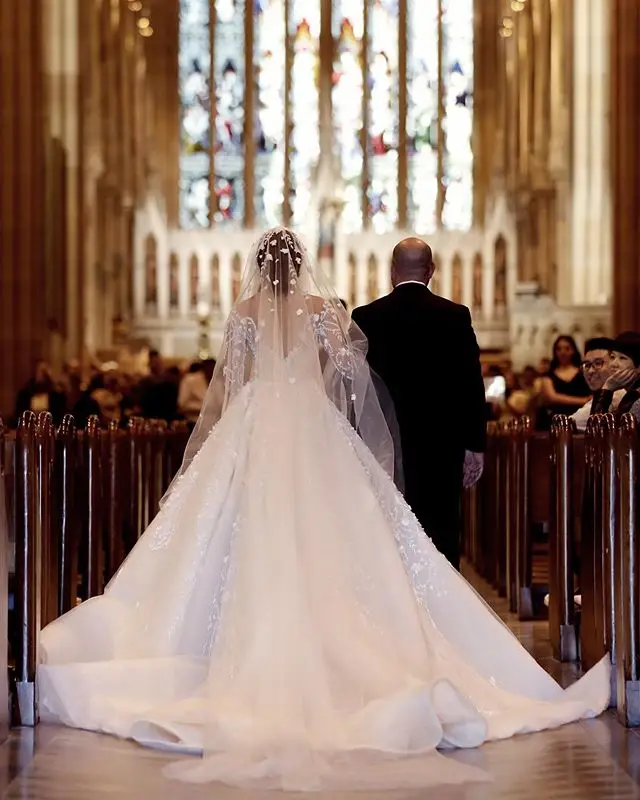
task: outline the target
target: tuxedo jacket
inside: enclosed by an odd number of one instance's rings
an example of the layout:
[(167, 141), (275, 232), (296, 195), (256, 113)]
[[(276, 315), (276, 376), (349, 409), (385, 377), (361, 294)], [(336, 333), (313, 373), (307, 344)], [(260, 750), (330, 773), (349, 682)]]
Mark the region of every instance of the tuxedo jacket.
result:
[(479, 350), (468, 309), (434, 294), (423, 284), (407, 283), (399, 286), (390, 294), (366, 306), (355, 309), (351, 318), (368, 338), (368, 360), (371, 368), (382, 379), (392, 397), (400, 431), (406, 483), (435, 477), (436, 481), (459, 480), (465, 451), (484, 452), (486, 443), (485, 391), (481, 370)]

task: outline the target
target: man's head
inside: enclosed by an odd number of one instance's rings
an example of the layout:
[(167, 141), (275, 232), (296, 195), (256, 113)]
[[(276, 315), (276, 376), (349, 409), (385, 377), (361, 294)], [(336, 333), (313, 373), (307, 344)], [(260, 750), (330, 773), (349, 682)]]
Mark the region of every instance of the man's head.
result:
[(612, 361), (611, 354), (614, 344), (613, 340), (603, 337), (599, 337), (587, 341), (585, 345), (585, 353), (582, 364), (582, 367), (585, 379), (591, 391), (596, 391), (602, 388), (607, 378), (610, 374)]
[(416, 281), (427, 285), (433, 276), (434, 270), (433, 258), (431, 249), (425, 242), (420, 239), (412, 237), (403, 240), (394, 248), (391, 269), (391, 280), (394, 287), (403, 282)]

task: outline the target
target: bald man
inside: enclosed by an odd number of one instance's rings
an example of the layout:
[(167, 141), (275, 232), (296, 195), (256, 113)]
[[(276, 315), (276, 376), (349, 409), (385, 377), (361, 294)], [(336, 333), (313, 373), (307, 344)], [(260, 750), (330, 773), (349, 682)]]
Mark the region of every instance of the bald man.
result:
[(457, 570), (460, 562), (461, 496), (463, 485), (471, 486), (481, 476), (486, 439), (485, 395), (477, 343), (468, 309), (433, 294), (427, 287), (435, 271), (431, 248), (420, 239), (410, 238), (399, 243), (394, 250), (391, 268), (392, 293), (353, 312), (353, 320), (367, 337), (369, 345), (368, 357), (371, 368), (384, 382), (393, 400), (400, 430), (406, 499), (434, 544)]

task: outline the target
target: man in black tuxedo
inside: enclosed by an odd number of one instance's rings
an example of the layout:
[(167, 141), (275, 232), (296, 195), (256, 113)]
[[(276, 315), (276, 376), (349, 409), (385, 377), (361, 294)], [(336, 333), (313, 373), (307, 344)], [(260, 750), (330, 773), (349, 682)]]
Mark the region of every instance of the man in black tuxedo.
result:
[(406, 499), (435, 545), (457, 569), (460, 563), (461, 493), (463, 485), (471, 486), (481, 477), (486, 439), (485, 395), (477, 343), (468, 309), (431, 293), (427, 286), (435, 271), (431, 250), (421, 239), (410, 238), (400, 242), (394, 250), (392, 262), (392, 294), (353, 311), (352, 318), (369, 340), (368, 358), (371, 368), (384, 382), (393, 400), (400, 431)]

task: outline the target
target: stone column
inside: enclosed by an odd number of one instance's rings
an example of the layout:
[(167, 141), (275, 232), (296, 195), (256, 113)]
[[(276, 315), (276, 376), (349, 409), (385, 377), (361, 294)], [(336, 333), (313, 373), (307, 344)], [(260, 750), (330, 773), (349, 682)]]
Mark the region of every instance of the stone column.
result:
[(46, 205), (47, 243), (46, 261), (50, 278), (47, 287), (47, 295), (51, 298), (53, 319), (64, 340), (65, 357), (79, 357), (81, 353), (82, 331), (82, 316), (80, 232), (81, 227), (79, 159), (80, 149), (79, 86), (80, 82), (78, 37), (79, 25), (77, 0), (43, 0), (44, 54), (44, 77), (47, 99), (47, 129), (46, 133), (47, 181)]
[(612, 163), (613, 273), (613, 331), (640, 330), (640, 247), (639, 242), (640, 220), (640, 5), (634, 0), (609, 0), (611, 32), (610, 64), (611, 68), (611, 103), (610, 128)]
[(610, 252), (610, 210), (607, 120), (609, 104), (607, 51), (610, 39), (608, 21), (609, 0), (574, 0), (574, 73), (572, 205), (572, 257), (571, 262), (572, 290), (571, 303), (589, 305), (605, 304), (609, 299), (611, 257)]
[(504, 42), (497, 34), (501, 16), (497, 2), (487, 3), (482, 0), (475, 0), (474, 29), (474, 105), (482, 113), (475, 113), (473, 121), (474, 179), (474, 224), (481, 229), (485, 220), (488, 201), (494, 186), (503, 184), (505, 164), (504, 83), (505, 79), (504, 60)]
[(561, 304), (571, 303), (571, 274), (569, 266), (571, 262), (571, 150), (570, 117), (572, 82), (572, 54), (574, 45), (571, 4), (563, 0), (550, 0), (551, 30), (550, 59), (550, 88), (549, 169), (555, 188), (555, 224), (556, 240), (555, 259), (556, 271), (554, 283), (556, 300)]
[(45, 239), (45, 152), (44, 147), (45, 115), (45, 98), (43, 82), (42, 0), (1, 0), (0, 5), (0, 376), (0, 413), (13, 412), (16, 389), (29, 377), (36, 358), (49, 356), (49, 313), (44, 255)]

